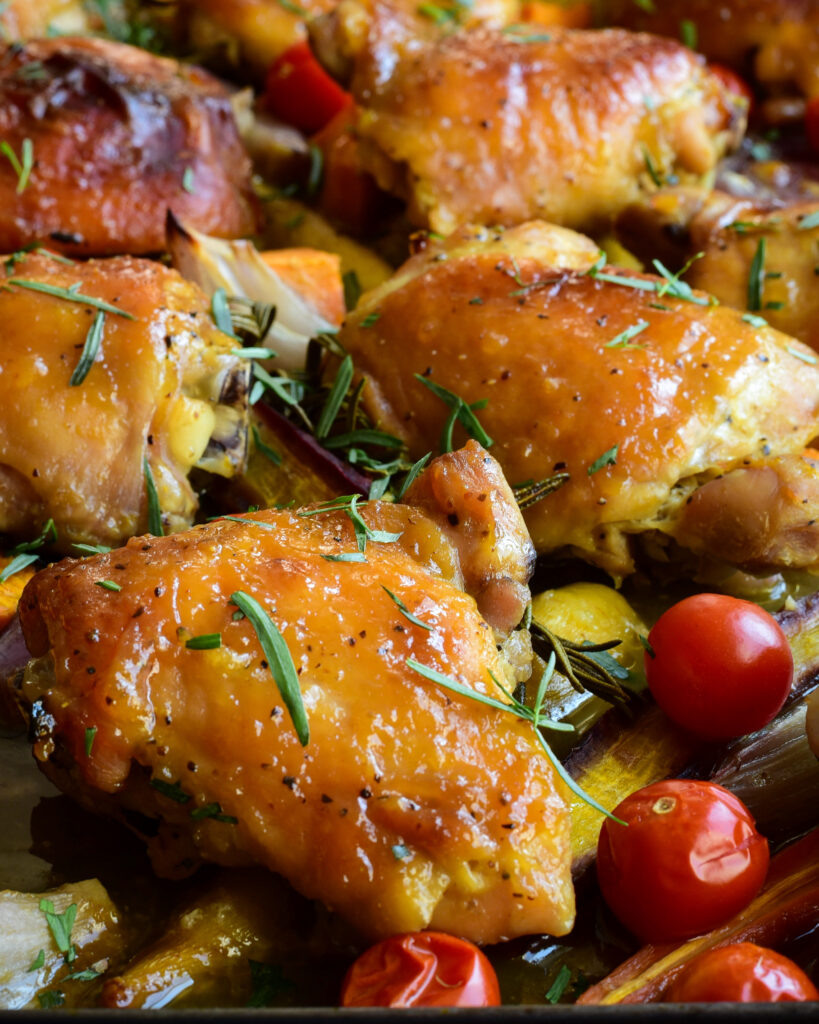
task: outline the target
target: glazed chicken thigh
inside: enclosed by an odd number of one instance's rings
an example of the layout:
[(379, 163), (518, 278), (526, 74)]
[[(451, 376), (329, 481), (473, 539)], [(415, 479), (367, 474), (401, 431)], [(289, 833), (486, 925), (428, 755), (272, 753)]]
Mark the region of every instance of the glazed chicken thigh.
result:
[(407, 202), (410, 222), (445, 234), (468, 220), (511, 225), (538, 216), (566, 226), (590, 229), (600, 226), (651, 183), (651, 175), (677, 175), (684, 180), (699, 180), (742, 135), (745, 109), (705, 67), (701, 58), (673, 41), (618, 30), (592, 32), (552, 29), (545, 35), (526, 27), (464, 29), (420, 39), (390, 7), (378, 5), (365, 16), (366, 31), (362, 31), (360, 8), (349, 2), (336, 13), (337, 46), (352, 63), (351, 91), (361, 110), (354, 130), (364, 167), (382, 188)]
[[(478, 695), (508, 701), (496, 680), (512, 687), (525, 669), (499, 653), (491, 627), (461, 585), (488, 596), (482, 580), (504, 576), (525, 590), (533, 552), (508, 486), (494, 460), (474, 444), (439, 461), (436, 481), (417, 484), (424, 507), (379, 503), (288, 511), (263, 511), (210, 523), (170, 538), (136, 538), (115, 553), (49, 567), (33, 579), (20, 602), (22, 627), (33, 656), (19, 694), (33, 716), (37, 755), (49, 776), (93, 808), (146, 823), (153, 863), (162, 873), (185, 873), (200, 857), (226, 864), (260, 863), (284, 875), (300, 892), (341, 912), (367, 936), (380, 936), (432, 926), (485, 943), (530, 932), (566, 933), (573, 918), (568, 817), (560, 785), (529, 724), (442, 687), (423, 673), (442, 673)], [(278, 676), (237, 591), (258, 601), (282, 637), (295, 668), (309, 732), (302, 744), (274, 681)], [(365, 522), (369, 539), (361, 553), (354, 516)], [(508, 611), (506, 600), (489, 599), (487, 613)], [(192, 640), (218, 636), (203, 650)]]
[(595, 246), (579, 235), (534, 222), (511, 230), (469, 228), (416, 254), (387, 282), (364, 297), (339, 336), (366, 381), (364, 403), (377, 426), (406, 440), (414, 459), (438, 447), (450, 408), (431, 388), (442, 386), (468, 404), (487, 403), (476, 415), (494, 443), (492, 450), (513, 485), (568, 472), (570, 480), (526, 512), (526, 519), (539, 552), (567, 549), (621, 577), (634, 570), (632, 536), (648, 533), (655, 542), (668, 538), (710, 560), (725, 561), (753, 571), (819, 565), (816, 463), (801, 457), (805, 446), (819, 433), (819, 370), (812, 352), (798, 342), (709, 299), (680, 282), (602, 266)]
[(193, 465), (222, 476), (231, 476), (245, 463), (249, 362), (233, 354), (237, 342), (215, 328), (204, 293), (171, 270), (150, 261), (126, 257), (76, 263), (34, 253), (7, 261), (0, 302), (3, 329), (0, 341), (0, 531), (26, 540), (53, 518), (59, 551), (71, 552), (75, 543), (117, 545), (149, 525), (148, 471), (155, 485), (164, 530), (179, 530), (191, 523), (197, 500), (187, 477)]
[(91, 255), (156, 253), (164, 248), (168, 210), (190, 226), (218, 236), (233, 237), (253, 232), (258, 219), (250, 181), (250, 164), (239, 139), (228, 94), (217, 80), (203, 70), (104, 39), (59, 37), (33, 40), (6, 48), (0, 59), (0, 136), (20, 163), (4, 158), (0, 166), (0, 251), (13, 251), (37, 241), (73, 254)]

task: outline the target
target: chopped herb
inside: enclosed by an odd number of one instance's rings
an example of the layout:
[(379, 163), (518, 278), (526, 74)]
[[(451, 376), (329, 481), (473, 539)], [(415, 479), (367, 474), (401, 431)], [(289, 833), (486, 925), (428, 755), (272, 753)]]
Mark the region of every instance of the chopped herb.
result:
[(485, 448), (489, 448), (493, 442), (478, 420), (473, 411), (480, 403), (469, 404), (459, 396), (421, 374), (415, 373), (415, 378), (449, 407), (451, 412), (443, 430), (440, 447), (442, 452), (452, 451), (452, 430), (456, 419), (460, 422), (470, 437), (476, 440)]
[(727, 228), (734, 231), (739, 234), (747, 234), (756, 231), (765, 231), (769, 230), (769, 223), (764, 221), (741, 221), (737, 220), (727, 225)]
[(18, 158), (7, 141), (0, 142), (0, 151), (10, 162), (18, 178), (16, 192), (19, 196), (27, 186), (34, 163), (32, 140), (28, 137), (22, 140), (21, 153), (22, 159)]
[(642, 320), (637, 323), (627, 328), (610, 341), (606, 343), (604, 347), (609, 348), (614, 348), (619, 347), (631, 349), (637, 349), (643, 346), (628, 344), (632, 339), (647, 329), (650, 325), (649, 321)]
[(396, 495), (396, 500), (400, 501), (417, 477), (424, 469), (432, 456), (431, 453), (427, 453), (410, 468)]
[(89, 555), (104, 554), (108, 553), (112, 550), (110, 547), (103, 545), (91, 545), (80, 543), (76, 543), (71, 546), (76, 550), (84, 554)]
[(656, 654), (647, 636), (644, 635), (638, 632), (638, 638), (640, 643), (646, 652), (651, 658), (655, 658)]
[(282, 456), (276, 451), (262, 440), (257, 426), (252, 423), (251, 428), (255, 448), (275, 465), (281, 465), (282, 461)]
[(214, 291), (211, 302), (211, 310), (213, 318), (218, 328), (224, 333), (231, 337), (238, 338), (235, 333), (225, 290), (224, 288), (220, 287)]
[(798, 224), (798, 230), (808, 230), (819, 226), (819, 209), (813, 212), (800, 217)]
[(285, 227), (289, 230), (293, 230), (299, 227), (304, 222), (306, 215), (306, 213), (302, 211), (297, 213), (285, 222)]
[(77, 981), (91, 981), (101, 977), (103, 972), (97, 971), (91, 967), (86, 969), (82, 970), (65, 975), (62, 980), (66, 981), (70, 980)]
[(210, 634), (204, 634), (192, 637), (186, 640), (185, 645), (187, 649), (196, 650), (206, 650), (219, 649), (221, 646), (221, 633), (212, 633)]
[(365, 316), (360, 322), (360, 326), (363, 328), (368, 328), (374, 325), (381, 317), (381, 313), (376, 311)]
[(469, 300), (469, 305), (482, 305), (485, 301), (479, 296), (475, 296)]
[(90, 757), (96, 735), (98, 730), (96, 726), (92, 726), (85, 729), (85, 733), (84, 748), (86, 757)]
[(656, 6), (653, 0), (633, 0), (636, 6), (647, 13), (656, 13)]
[(100, 299), (79, 292), (80, 282), (65, 288), (52, 285), (43, 282), (19, 278), (9, 278), (6, 283), (59, 298), (66, 301), (79, 303), (135, 321), (137, 317), (130, 313)]
[(41, 1008), (48, 1009), (63, 1006), (65, 1002), (65, 998), (63, 993), (57, 990), (47, 990), (37, 993), (38, 1002)]
[(11, 561), (0, 573), (0, 583), (4, 583), (11, 577), (29, 566), (38, 560), (38, 555), (30, 553), (28, 554), (21, 554), (14, 557)]
[(652, 156), (648, 148), (644, 144), (643, 149), (644, 162), (648, 175), (655, 186), (662, 187), (663, 183), (663, 178), (661, 174), (654, 163)]
[[(280, 1002), (284, 996), (295, 988), (294, 984), (286, 978), (280, 966), (262, 963), (252, 959), (248, 960), (251, 978), (251, 995), (246, 1006), (253, 1008), (273, 1006)], [(283, 4), (285, 0), (278, 0)]]
[(45, 963), (45, 953), (44, 949), (40, 949), (36, 957), (27, 969), (27, 972), (33, 972), (43, 967)]
[(152, 788), (167, 798), (179, 804), (186, 804), (192, 799), (190, 795), (182, 790), (181, 785), (179, 780), (173, 783), (169, 783), (159, 778), (152, 778), (149, 783)]
[(306, 9), (292, 0), (276, 0), (282, 8), (290, 13), (303, 17), (309, 16), (310, 12)]
[(119, 584), (112, 580), (106, 579), (107, 580), (95, 581), (95, 585), (107, 590), (114, 592), (120, 592), (122, 588)]
[(776, 311), (780, 310), (784, 308), (786, 304), (782, 301), (766, 301), (763, 307), (767, 310), (772, 310)]
[(566, 964), (562, 964), (552, 984), (548, 990), (545, 997), (548, 1003), (553, 1004), (557, 1004), (565, 993), (571, 978), (571, 970)]
[(692, 50), (696, 50), (698, 45), (698, 33), (696, 24), (689, 19), (683, 19), (680, 23), (680, 37), (683, 44)]
[(369, 489), (368, 500), (372, 501), (381, 499), (389, 488), (391, 480), (389, 475), (373, 481)]
[(57, 530), (53, 519), (49, 518), (45, 524), (40, 534), (33, 540), (23, 542), (15, 546), (12, 550), (12, 554), (16, 554), (38, 550), (46, 544), (56, 542), (58, 538)]
[(194, 170), (190, 166), (185, 168), (182, 179), (182, 186), (185, 192), (192, 195), (195, 194)]
[(77, 903), (70, 904), (63, 913), (57, 913), (53, 903), (44, 897), (39, 903), (39, 908), (44, 914), (50, 931), (59, 951), (64, 954), (65, 963), (72, 963), (76, 958), (76, 950), (71, 941), (71, 933), (77, 913)]
[(432, 21), (439, 26), (457, 20), (458, 16), (457, 11), (451, 8), (444, 8), (432, 2), (425, 2), (418, 5), (417, 10), (418, 14)]
[(144, 475), (147, 495), (148, 511), (148, 533), (161, 538), (164, 534), (161, 510), (157, 490), (154, 479), (147, 457), (143, 457), (143, 463)]
[(532, 31), (533, 27), (528, 24), (511, 24), (502, 29), (503, 34), (507, 35), (511, 41), (517, 43), (542, 42), (550, 42), (552, 37), (549, 33)]
[(347, 311), (354, 310), (362, 293), (362, 290), (358, 276), (355, 270), (349, 270), (343, 274), (342, 278), (344, 293), (345, 307)]
[(386, 586), (382, 585), (382, 588), (390, 598), (396, 605), (401, 613), (412, 623), (428, 631), (432, 631), (433, 627), (419, 619), (410, 612), (402, 601), (392, 592)]
[(329, 562), (346, 563), (366, 563), (367, 560), (364, 554), (360, 552), (346, 552), (339, 554), (324, 554), (320, 557)]
[(309, 727), (300, 689), (298, 677), (291, 655), (281, 634), (268, 614), (252, 596), (242, 591), (236, 591), (231, 596), (231, 602), (244, 612), (254, 629), (268, 662), (276, 685), (289, 712), (301, 745), (306, 746), (309, 741)]
[(654, 259), (652, 263), (656, 270), (665, 280), (663, 284), (657, 287), (657, 293), (659, 297), (669, 294), (673, 296), (698, 305), (707, 306), (713, 301), (709, 298), (697, 296), (688, 284), (681, 279), (694, 262), (704, 257), (704, 252), (699, 252), (692, 256), (677, 273), (673, 274), (658, 260)]
[(795, 357), (811, 365), (816, 365), (818, 361), (816, 356), (806, 351), (801, 350), (789, 345), (786, 350)]
[(763, 317), (749, 313), (745, 313), (741, 318), (743, 321), (757, 328), (760, 328), (769, 326), (767, 321)]
[(311, 197), (315, 196), (321, 187), (324, 169), (324, 155), (322, 149), (314, 143), (309, 144), (309, 153), (310, 163), (306, 187), (307, 195)]
[(198, 820), (211, 819), (222, 823), (233, 824), (238, 824), (238, 817), (223, 813), (221, 806), (218, 802), (212, 802), (192, 810), (190, 816), (194, 820)]
[(396, 844), (391, 847), (393, 855), (396, 860), (402, 860), (407, 858), (411, 852), (409, 847), (403, 844)]
[(352, 381), (354, 370), (352, 358), (347, 354), (342, 361), (339, 367), (325, 403), (314, 430), (315, 437), (320, 440), (326, 437), (334, 423)]
[(324, 447), (331, 450), (358, 444), (371, 444), (394, 449), (399, 449), (403, 447), (403, 442), (398, 438), (380, 431), (368, 429), (361, 429), (329, 437), (324, 442)]
[(88, 330), (79, 360), (69, 380), (69, 386), (77, 386), (83, 383), (98, 354), (103, 335), (106, 314), (102, 311), (98, 311), (91, 326)]
[(588, 467), (587, 472), (589, 476), (593, 475), (606, 466), (612, 466), (616, 465), (619, 445), (615, 444), (609, 449), (601, 455)]
[(270, 530), (276, 530), (277, 528), (274, 524), (268, 523), (261, 520), (251, 519), (240, 516), (228, 515), (214, 517), (214, 521), (219, 521), (226, 520), (259, 527)]
[(766, 239), (762, 236), (758, 241), (755, 253), (750, 267), (747, 288), (747, 306), (750, 311), (759, 311), (762, 307), (762, 294), (764, 286), (764, 267), (766, 252)]
[(754, 160), (758, 162), (768, 161), (772, 159), (773, 153), (771, 147), (767, 142), (755, 141), (750, 147), (751, 154)]

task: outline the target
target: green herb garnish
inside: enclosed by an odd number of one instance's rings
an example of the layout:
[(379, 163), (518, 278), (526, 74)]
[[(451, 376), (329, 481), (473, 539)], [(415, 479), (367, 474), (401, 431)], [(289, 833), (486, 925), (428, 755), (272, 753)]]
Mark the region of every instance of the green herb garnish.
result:
[(343, 274), (342, 280), (343, 284), (345, 304), (346, 311), (350, 311), (354, 310), (362, 293), (362, 290), (358, 276), (355, 270), (349, 270)]
[(161, 538), (164, 534), (160, 504), (154, 478), (147, 457), (143, 457), (143, 468), (147, 495), (148, 511), (148, 533)]
[(411, 851), (409, 847), (403, 844), (396, 844), (391, 847), (393, 855), (396, 860), (401, 860), (405, 859), (410, 855)]
[(314, 143), (309, 144), (309, 153), (310, 163), (306, 187), (307, 195), (311, 197), (315, 196), (321, 187), (324, 170), (324, 155), (322, 149)]
[(689, 19), (683, 19), (680, 23), (680, 34), (681, 40), (685, 46), (692, 50), (697, 50), (698, 42), (698, 33), (696, 24)]
[(38, 1002), (41, 1008), (45, 1009), (49, 1009), (63, 1006), (65, 1002), (65, 998), (63, 993), (57, 990), (46, 990), (41, 992), (37, 993)]
[(53, 903), (44, 897), (39, 903), (39, 908), (44, 914), (50, 931), (59, 951), (63, 953), (65, 962), (70, 963), (76, 959), (76, 950), (71, 940), (71, 932), (73, 928), (77, 912), (77, 903), (70, 904), (63, 913), (57, 913)]
[(407, 491), (418, 476), (426, 466), (433, 454), (428, 453), (412, 465), (405, 477), (396, 495), (396, 500), (401, 501)]
[(433, 627), (419, 619), (409, 611), (404, 603), (392, 592), (386, 586), (382, 585), (382, 588), (390, 598), (396, 605), (401, 613), (412, 623), (428, 631), (432, 631)]
[(811, 353), (802, 351), (792, 346), (789, 345), (785, 347), (789, 354), (811, 365), (816, 365), (819, 360)]
[(7, 141), (0, 142), (0, 151), (7, 158), (18, 177), (16, 192), (18, 196), (24, 191), (29, 181), (30, 175), (34, 165), (33, 144), (31, 139), (27, 137), (22, 140), (21, 151), (21, 159), (16, 155)]
[(211, 301), (211, 310), (213, 319), (219, 329), (228, 336), (239, 339), (237, 335), (235, 334), (229, 306), (225, 289), (219, 286), (214, 292)]
[(757, 328), (760, 328), (769, 326), (767, 321), (763, 317), (749, 313), (747, 313), (742, 315), (741, 319), (745, 322)]
[(557, 1004), (565, 993), (571, 978), (571, 969), (564, 963), (560, 968), (557, 975), (546, 994), (546, 1001), (551, 1004)]
[(226, 814), (222, 811), (221, 805), (217, 802), (212, 802), (192, 810), (190, 816), (194, 820), (198, 820), (211, 819), (219, 822), (236, 825), (239, 819), (232, 815)]
[(381, 318), (381, 313), (376, 311), (367, 315), (360, 320), (360, 327), (365, 328), (371, 327)]
[(339, 367), (329, 393), (314, 430), (315, 437), (320, 440), (326, 437), (334, 423), (352, 381), (354, 370), (352, 357), (347, 354), (342, 361)]
[(645, 330), (650, 326), (650, 321), (642, 320), (636, 324), (632, 325), (617, 335), (610, 341), (605, 344), (604, 348), (613, 348), (638, 349), (643, 347), (640, 345), (633, 345), (629, 344), (630, 341)]
[(105, 579), (107, 580), (95, 581), (95, 585), (107, 590), (114, 592), (120, 592), (122, 589), (121, 585), (109, 579)]
[(106, 314), (102, 311), (98, 311), (91, 326), (88, 330), (79, 361), (72, 374), (69, 381), (69, 386), (78, 386), (84, 381), (98, 354), (103, 335)]
[(747, 308), (752, 311), (759, 311), (762, 307), (762, 298), (765, 276), (764, 266), (766, 253), (766, 238), (760, 237), (750, 267), (747, 288)]
[(21, 554), (14, 557), (11, 561), (0, 573), (0, 583), (4, 583), (11, 577), (29, 566), (38, 560), (38, 556), (35, 554)]
[(209, 650), (221, 648), (221, 633), (212, 633), (210, 634), (204, 634), (192, 637), (186, 640), (185, 645), (187, 649), (194, 650)]
[(45, 953), (44, 949), (40, 949), (36, 957), (27, 969), (28, 974), (37, 970), (38, 970), (44, 966), (45, 962)]
[(270, 461), (275, 465), (281, 465), (282, 461), (282, 456), (275, 450), (264, 442), (256, 425), (252, 423), (251, 430), (256, 449)]
[(191, 796), (182, 789), (180, 781), (169, 783), (167, 781), (157, 778), (151, 778), (149, 784), (150, 786), (165, 797), (179, 804), (186, 804), (191, 800)]
[(80, 282), (65, 288), (37, 281), (19, 278), (9, 278), (5, 284), (14, 285), (29, 290), (42, 293), (68, 301), (90, 306), (97, 309), (134, 321), (139, 319), (132, 314), (100, 299), (79, 292)]
[(612, 466), (616, 465), (619, 445), (615, 444), (591, 463), (587, 469), (587, 474), (590, 476), (596, 473), (603, 468), (607, 466)]
[(452, 451), (452, 431), (456, 420), (461, 423), (469, 436), (477, 441), (485, 448), (490, 448), (494, 441), (486, 432), (475, 415), (473, 409), (485, 407), (485, 400), (470, 405), (462, 398), (439, 384), (420, 374), (416, 373), (415, 378), (449, 407), (450, 413), (442, 434), (440, 447), (442, 453)]
[(92, 726), (87, 728), (86, 726), (84, 740), (84, 749), (86, 757), (90, 757), (92, 750), (95, 738), (97, 734), (98, 730), (96, 726)]
[(268, 614), (252, 596), (242, 591), (236, 591), (231, 596), (231, 602), (243, 612), (253, 627), (269, 664), (276, 685), (289, 712), (301, 745), (306, 746), (309, 741), (309, 727), (296, 671), (291, 655), (281, 634)]
[(184, 191), (191, 195), (195, 194), (195, 189), (194, 172), (192, 167), (189, 166), (184, 169), (182, 180), (182, 187)]
[(367, 563), (365, 555), (360, 552), (345, 552), (338, 554), (322, 554), (321, 556), (325, 561), (340, 563)]
[(808, 230), (819, 226), (819, 209), (813, 212), (800, 217), (798, 224), (798, 230)]

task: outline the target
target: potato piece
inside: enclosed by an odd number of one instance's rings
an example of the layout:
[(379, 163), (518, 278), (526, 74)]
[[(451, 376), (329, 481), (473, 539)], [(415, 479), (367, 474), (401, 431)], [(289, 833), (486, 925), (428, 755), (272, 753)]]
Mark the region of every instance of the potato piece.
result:
[[(88, 994), (88, 982), (82, 979), (61, 980), (66, 976), (89, 970), (104, 971), (110, 961), (121, 958), (125, 949), (125, 936), (117, 911), (100, 881), (94, 879), (63, 886), (45, 893), (24, 893), (7, 890), (0, 893), (0, 1009), (13, 1009), (42, 1005), (81, 1005)], [(76, 917), (70, 932), (70, 941), (76, 951), (76, 957), (67, 967), (64, 953), (59, 950), (40, 904), (43, 899), (50, 900), (56, 914), (64, 914), (70, 906), (76, 905)], [(34, 970), (30, 968), (42, 959), (42, 963)]]

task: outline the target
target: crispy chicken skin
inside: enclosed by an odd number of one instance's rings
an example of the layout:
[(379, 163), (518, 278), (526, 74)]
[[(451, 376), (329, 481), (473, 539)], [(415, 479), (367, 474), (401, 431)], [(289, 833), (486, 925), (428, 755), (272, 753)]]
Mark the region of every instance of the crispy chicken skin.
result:
[[(230, 354), (237, 342), (215, 329), (204, 293), (173, 271), (147, 260), (124, 257), (78, 263), (33, 254), (15, 260), (0, 288), (0, 366), (0, 532), (31, 538), (50, 517), (56, 522), (59, 550), (70, 552), (74, 543), (118, 545), (147, 526), (147, 491), (143, 462), (146, 458), (156, 484), (165, 529), (178, 530), (190, 524), (197, 501), (186, 476), (194, 464), (228, 477), (243, 465), (246, 445), (248, 362)], [(99, 350), (83, 381), (73, 386), (69, 384), (98, 311), (90, 304), (32, 290), (29, 284), (63, 290), (76, 286), (80, 295), (105, 302), (129, 316), (105, 312)]]
[(749, 284), (762, 242), (764, 258), (756, 309), (771, 325), (819, 350), (819, 291), (816, 272), (819, 237), (819, 226), (810, 227), (810, 220), (819, 209), (816, 200), (801, 199), (784, 205), (760, 199), (740, 199), (721, 191), (706, 192), (700, 189), (664, 189), (625, 209), (617, 219), (617, 232), (627, 249), (648, 261), (657, 255), (675, 271), (692, 258), (684, 279), (694, 287), (709, 291), (725, 304), (745, 309), (749, 302)]
[(11, 161), (3, 159), (0, 172), (0, 251), (12, 251), (37, 241), (73, 254), (145, 253), (163, 250), (168, 209), (186, 224), (210, 234), (232, 237), (251, 233), (258, 224), (250, 180), (250, 163), (240, 142), (227, 93), (213, 77), (198, 68), (154, 56), (136, 48), (97, 38), (38, 39), (5, 50), (0, 61), (0, 136), (20, 158), (27, 138), (33, 150), (33, 168), (23, 186)]
[[(484, 943), (527, 933), (566, 933), (573, 919), (568, 816), (557, 778), (526, 723), (440, 687), (406, 665), (410, 657), (478, 692), (506, 701), (490, 675), (509, 681), (508, 668), (473, 600), (457, 586), (463, 569), (444, 529), (423, 511), (406, 505), (371, 503), (359, 507), (370, 529), (402, 534), (398, 541), (367, 543), (364, 562), (333, 562), (326, 557), (357, 551), (352, 523), (342, 510), (306, 516), (290, 511), (262, 511), (161, 539), (138, 538), (108, 555), (51, 566), (34, 578), (21, 599), (21, 623), (34, 660), (21, 687), (25, 703), (38, 709), (38, 754), (47, 773), (98, 810), (114, 805), (163, 822), (151, 844), (155, 866), (178, 872), (200, 857), (226, 864), (258, 862), (285, 876), (304, 895), (322, 900), (371, 937), (432, 926)], [(238, 590), (252, 595), (268, 610), (295, 663), (311, 734), (306, 748), (300, 745), (250, 621), (237, 615), (230, 596)], [(219, 632), (219, 649), (188, 650), (187, 637)], [(177, 801), (147, 783), (148, 776), (178, 790)], [(478, 476), (488, 456), (479, 449), (468, 455)], [(385, 587), (431, 630), (409, 621)], [(61, 773), (59, 751), (74, 758), (71, 773)], [(111, 577), (123, 588), (113, 593), (94, 584)], [(96, 729), (90, 755), (85, 754), (88, 729)], [(494, 488), (494, 470), (482, 486)]]
[(596, 0), (603, 22), (679, 38), (681, 21), (689, 19), (696, 27), (698, 49), (710, 59), (729, 65), (741, 73), (748, 74), (773, 93), (801, 93), (808, 96), (819, 94), (819, 8), (814, 0), (661, 0), (649, 8), (632, 0)]
[(404, 32), (389, 8), (377, 8), (370, 20), (367, 38), (355, 58), (351, 89), (362, 110), (355, 128), (364, 169), (372, 173), (381, 187), (407, 201), (411, 223), (446, 234), (468, 220), (514, 225), (535, 216), (585, 230), (600, 226), (651, 183), (649, 163), (657, 175), (676, 174), (684, 180), (698, 180), (742, 134), (745, 113), (698, 56), (673, 41), (615, 30), (595, 32), (549, 29), (549, 39), (520, 25), (511, 32), (486, 28), (459, 31), (403, 46)]
[[(699, 486), (725, 473), (726, 484), (712, 515), (755, 522), (758, 534), (748, 556), (759, 569), (759, 551), (768, 552), (766, 566), (819, 564), (816, 500), (795, 502), (788, 519), (788, 544), (777, 532), (781, 517), (759, 515), (740, 477), (729, 472), (782, 455), (768, 466), (786, 492), (795, 479), (804, 491), (802, 449), (819, 431), (819, 371), (808, 348), (770, 328), (745, 323), (740, 312), (710, 304), (700, 292), (690, 302), (659, 291), (663, 279), (607, 268), (627, 284), (598, 280), (586, 272), (598, 256), (595, 245), (570, 232), (535, 223), (512, 229), (463, 229), (446, 243), (432, 244), (411, 258), (389, 281), (363, 298), (339, 336), (368, 383), (363, 400), (377, 425), (405, 439), (414, 458), (436, 448), (449, 411), (445, 403), (412, 376), (417, 373), (472, 403), (488, 400), (477, 416), (495, 443), (492, 450), (511, 483), (542, 479), (567, 470), (571, 479), (524, 514), (539, 552), (568, 548), (620, 578), (634, 569), (629, 535), (657, 530), (716, 560), (724, 553), (700, 517), (681, 518), (685, 503)], [(729, 556), (742, 566), (743, 554), (732, 549)]]

